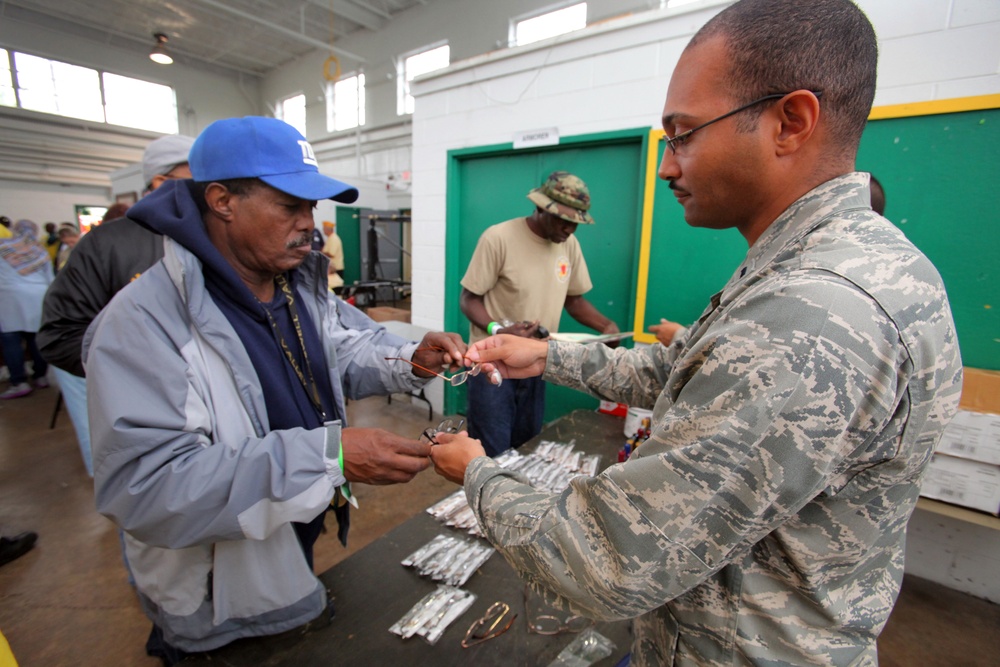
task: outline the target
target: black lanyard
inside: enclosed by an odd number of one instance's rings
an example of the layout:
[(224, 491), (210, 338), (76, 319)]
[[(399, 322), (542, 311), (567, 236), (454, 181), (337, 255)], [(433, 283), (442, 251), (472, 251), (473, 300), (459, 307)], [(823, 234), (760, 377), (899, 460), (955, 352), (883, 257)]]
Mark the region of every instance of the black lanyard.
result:
[(320, 418), (322, 423), (326, 423), (328, 419), (319, 396), (318, 388), (309, 359), (293, 294), (285, 277), (280, 275), (276, 281), (286, 298), (291, 318), (301, 350), (308, 375), (308, 381), (299, 366), (269, 308), (262, 303), (262, 307), (286, 357)]

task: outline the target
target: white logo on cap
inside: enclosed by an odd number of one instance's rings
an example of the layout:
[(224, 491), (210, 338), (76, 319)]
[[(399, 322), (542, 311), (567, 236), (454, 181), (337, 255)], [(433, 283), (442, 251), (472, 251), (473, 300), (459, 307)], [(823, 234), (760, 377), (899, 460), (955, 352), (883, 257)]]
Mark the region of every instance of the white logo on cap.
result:
[(319, 167), (315, 155), (313, 149), (309, 143), (304, 140), (298, 141), (302, 151), (303, 161), (306, 164)]

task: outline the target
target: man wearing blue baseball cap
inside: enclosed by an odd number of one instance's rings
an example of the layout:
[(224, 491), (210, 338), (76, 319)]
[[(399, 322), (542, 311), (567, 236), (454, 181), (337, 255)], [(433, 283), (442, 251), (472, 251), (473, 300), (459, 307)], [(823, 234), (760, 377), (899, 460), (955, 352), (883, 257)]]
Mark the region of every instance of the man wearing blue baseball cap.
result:
[(357, 189), (320, 173), (311, 146), (294, 128), (277, 119), (249, 117), (218, 121), (203, 130), (188, 156), (193, 179), (168, 182), (129, 210), (129, 217), (164, 237), (164, 259), (119, 293), (93, 324), (84, 345), (94, 456), (97, 508), (124, 529), (127, 558), (143, 608), (155, 625), (146, 650), (171, 665), (189, 652), (209, 650), (241, 637), (280, 633), (329, 616), (325, 587), (312, 573), (312, 549), (331, 501), (346, 541), (348, 481), (384, 484), (407, 481), (428, 466), (429, 446), (376, 429), (345, 428), (345, 399), (417, 390), (430, 374), (385, 358), (404, 358), (430, 369), (458, 363), (466, 347), (456, 334), (431, 333), (419, 345), (392, 335), (327, 290), (327, 258), (310, 250), (316, 200), (355, 201)]

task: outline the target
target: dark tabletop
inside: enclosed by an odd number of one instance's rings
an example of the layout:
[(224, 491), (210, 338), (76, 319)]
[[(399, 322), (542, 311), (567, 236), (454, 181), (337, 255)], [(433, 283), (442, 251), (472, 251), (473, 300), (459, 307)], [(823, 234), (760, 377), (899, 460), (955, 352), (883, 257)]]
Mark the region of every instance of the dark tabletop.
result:
[[(399, 564), (407, 556), (439, 534), (465, 535), (440, 523), (425, 512), (420, 513), (319, 576), (330, 592), (337, 613), (330, 626), (305, 634), (240, 640), (218, 650), (187, 659), (185, 665), (283, 666), (340, 665), (442, 666), (465, 665), (508, 667), (546, 665), (577, 635), (568, 633), (552, 636), (528, 634), (525, 619), (524, 585), (500, 554), (494, 554), (462, 588), (478, 596), (472, 607), (452, 623), (433, 647), (419, 636), (405, 640), (389, 632), (389, 628), (438, 584)], [(580, 409), (547, 425), (539, 435), (519, 450), (526, 454), (542, 439), (575, 443), (576, 449), (602, 454), (601, 469), (616, 461), (617, 450), (623, 441), (623, 419)], [(508, 633), (466, 650), (459, 645), (467, 629), (494, 601), (505, 601), (518, 616)], [(594, 629), (613, 641), (617, 647), (613, 655), (597, 664), (603, 667), (614, 665), (628, 652), (630, 644), (628, 623), (597, 623)], [(565, 617), (567, 612), (553, 611), (556, 616)]]

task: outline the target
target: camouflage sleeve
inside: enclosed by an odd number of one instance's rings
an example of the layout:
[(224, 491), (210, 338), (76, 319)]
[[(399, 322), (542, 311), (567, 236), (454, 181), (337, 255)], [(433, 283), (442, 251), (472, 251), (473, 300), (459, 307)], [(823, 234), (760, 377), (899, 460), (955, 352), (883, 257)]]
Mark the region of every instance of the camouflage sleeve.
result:
[[(689, 590), (726, 565), (746, 555), (753, 545), (791, 518), (816, 496), (849, 482), (853, 472), (896, 457), (897, 440), (872, 437), (890, 423), (906, 389), (898, 380), (908, 360), (894, 325), (873, 300), (852, 285), (832, 275), (801, 274), (749, 290), (686, 345), (684, 360), (697, 359), (697, 369), (680, 389), (669, 408), (654, 417), (652, 436), (629, 462), (613, 465), (595, 478), (576, 478), (568, 489), (557, 495), (538, 493), (517, 476), (481, 457), (467, 471), (464, 489), (486, 535), (511, 564), (554, 604), (563, 604), (595, 618), (631, 618), (655, 608)], [(586, 353), (558, 346), (549, 363), (567, 364), (574, 386), (611, 385), (609, 394), (628, 395), (619, 385), (651, 381), (657, 351), (631, 352), (588, 349)], [(850, 521), (865, 521), (858, 517), (815, 517), (847, 549), (855, 536)], [(606, 373), (599, 359), (625, 375)], [(821, 540), (814, 558), (823, 558), (826, 541)], [(562, 378), (565, 368), (553, 368), (549, 377)]]
[(662, 390), (674, 362), (686, 339), (687, 330), (680, 330), (669, 347), (657, 344), (631, 350), (623, 348), (612, 349), (605, 345), (585, 345), (550, 341), (544, 380), (572, 388), (602, 399), (650, 409)]

